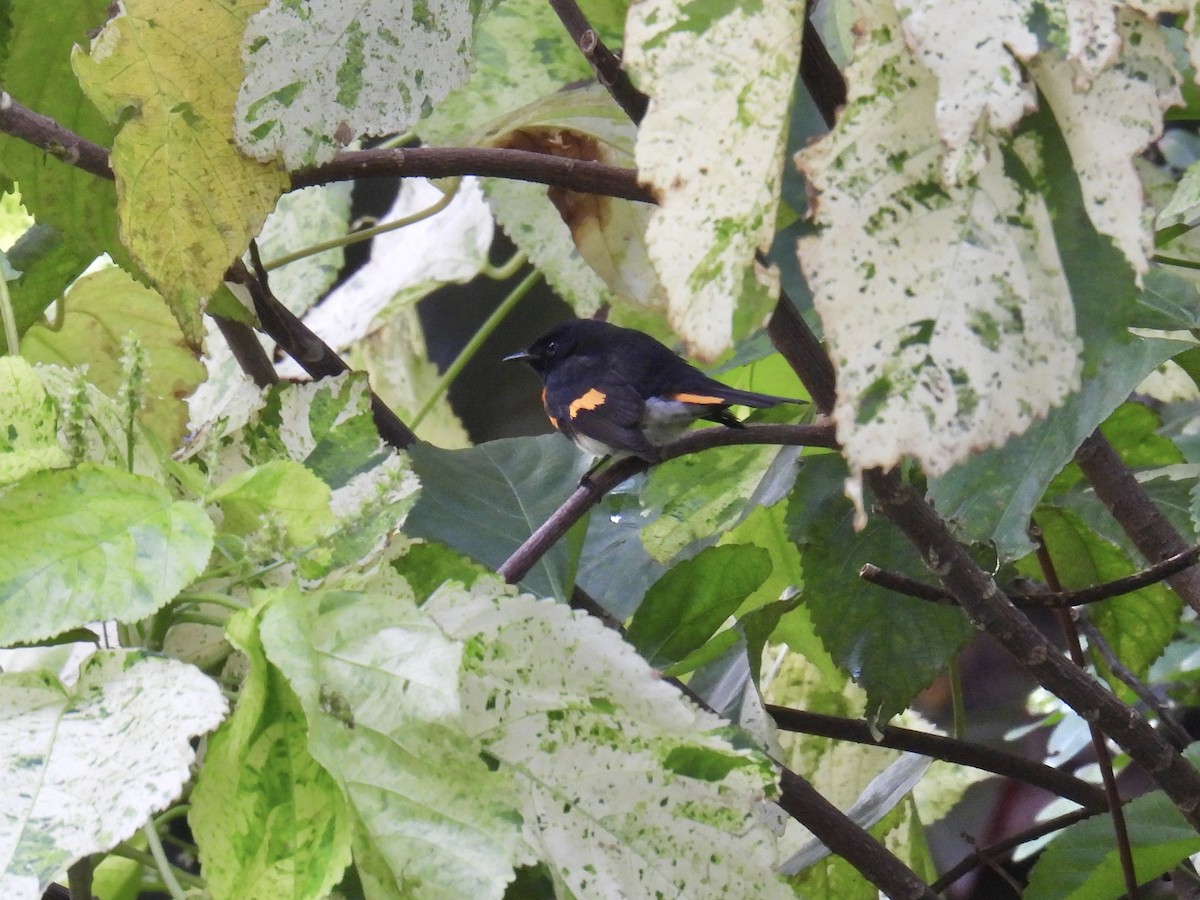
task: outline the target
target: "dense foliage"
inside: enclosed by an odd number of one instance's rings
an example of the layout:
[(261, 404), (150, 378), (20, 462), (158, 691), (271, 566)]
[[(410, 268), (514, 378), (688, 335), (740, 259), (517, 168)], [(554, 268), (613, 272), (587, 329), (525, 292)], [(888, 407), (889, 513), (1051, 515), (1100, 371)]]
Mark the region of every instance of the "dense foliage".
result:
[[(0, 897), (34, 899), (67, 883), (72, 897), (365, 898), (932, 896), (978, 864), (1045, 847), (1020, 889), (1025, 897), (1116, 897), (1169, 871), (1182, 893), (1200, 849), (1200, 782), (1183, 724), (1197, 696), (1200, 529), (1200, 266), (1195, 14), (1179, 0), (919, 0), (693, 0), (338, 2), (334, 0), (0, 0), (0, 264), (0, 779)], [(471, 444), (445, 393), (485, 336), (543, 279), (575, 312), (645, 329), (744, 388), (812, 401), (750, 414), (745, 428), (694, 431), (654, 465), (620, 459), (579, 486), (590, 461), (554, 434)], [(1031, 681), (1009, 689), (1050, 736), (1043, 763), (1014, 734), (990, 747), (960, 739), (990, 713), (956, 704), (948, 737), (912, 708), (931, 683), (961, 691), (957, 662), (977, 633)], [(927, 828), (991, 775), (1056, 794), (1046, 818), (953, 866), (932, 857)], [(430, 361), (415, 305), (444, 284), (503, 282), (509, 294), (446, 372)], [(354, 219), (352, 183), (399, 177), (397, 199), (379, 223)], [(490, 261), (497, 225), (518, 250), (509, 261)], [(368, 240), (370, 261), (347, 272), (344, 248)]]

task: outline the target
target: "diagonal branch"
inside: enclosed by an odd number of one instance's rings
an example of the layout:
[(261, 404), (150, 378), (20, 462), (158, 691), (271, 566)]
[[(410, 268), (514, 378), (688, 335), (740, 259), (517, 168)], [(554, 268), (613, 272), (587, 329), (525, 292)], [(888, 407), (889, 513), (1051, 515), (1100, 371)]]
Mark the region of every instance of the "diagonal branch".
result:
[(1091, 810), (1106, 810), (1107, 804), (1104, 792), (1094, 785), (1052, 767), (983, 745), (925, 732), (892, 726), (875, 729), (865, 721), (849, 719), (775, 705), (767, 705), (766, 710), (782, 730), (916, 753), (943, 761), (967, 766), (1024, 782), (1073, 801)]
[[(1097, 430), (1086, 439), (1075, 454), (1075, 460), (1096, 493), (1142, 555), (1152, 563), (1166, 555), (1176, 555), (1188, 550), (1188, 543), (1158, 508), (1106, 438)], [(1200, 612), (1200, 567), (1179, 571), (1167, 579), (1168, 583), (1194, 611)]]
[[(645, 461), (631, 457), (614, 462), (579, 486), (574, 492), (496, 571), (509, 583), (518, 583), (546, 552), (609, 491), (624, 481), (649, 467)], [(662, 448), (661, 455), (664, 461), (714, 447), (741, 444), (768, 444), (796, 446), (836, 447), (832, 431), (828, 425), (775, 425), (762, 424), (734, 428), (716, 427), (700, 429), (686, 434), (673, 443)]]
[(649, 98), (634, 86), (627, 73), (622, 67), (620, 57), (606, 46), (574, 0), (550, 0), (550, 4), (565, 28), (591, 66), (598, 82), (606, 89), (634, 124), (639, 124), (647, 111)]
[[(229, 280), (246, 288), (250, 294), (262, 328), (271, 337), (313, 378), (331, 377), (350, 371), (350, 367), (339, 355), (283, 305), (270, 291), (256, 246), (252, 243), (250, 252), (258, 273), (252, 274), (240, 259), (226, 272)], [(372, 390), (371, 405), (375, 425), (384, 441), (399, 450), (417, 441), (416, 435)]]

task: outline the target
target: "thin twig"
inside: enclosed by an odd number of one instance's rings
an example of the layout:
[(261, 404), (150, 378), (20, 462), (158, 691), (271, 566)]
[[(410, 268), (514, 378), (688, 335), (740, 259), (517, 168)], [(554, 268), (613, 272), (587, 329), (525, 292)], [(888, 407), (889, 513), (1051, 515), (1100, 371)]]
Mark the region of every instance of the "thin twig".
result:
[[(1188, 543), (1158, 508), (1103, 434), (1098, 429), (1082, 443), (1075, 455), (1075, 460), (1097, 495), (1143, 556), (1152, 562), (1168, 555), (1176, 555), (1188, 550)], [(1200, 569), (1187, 569), (1167, 579), (1169, 584), (1192, 609), (1200, 614)]]
[[(1076, 591), (1006, 594), (1008, 598), (1019, 608), (1066, 608), (1085, 605), (1132, 593), (1150, 585), (1164, 581), (1180, 571), (1195, 565), (1200, 558), (1200, 545), (1195, 545), (1155, 565), (1128, 576), (1098, 585)], [(901, 594), (943, 605), (957, 605), (957, 601), (941, 587), (916, 580), (903, 574), (866, 564), (859, 572), (860, 577), (869, 582)]]
[[(1107, 800), (1127, 896), (1131, 900), (1138, 900), (1138, 887), (1128, 830), (1109, 750), (1105, 735), (1096, 723), (1088, 721), (1088, 729)], [(1056, 592), (1062, 592), (1062, 586), (1052, 557), (1036, 522), (1030, 522), (1030, 534), (1035, 544), (1035, 555), (1046, 583)], [(1073, 662), (1082, 671), (1086, 670), (1087, 662), (1070, 610), (1057, 610), (1057, 615)]]
[(940, 876), (931, 886), (935, 892), (941, 893), (956, 881), (982, 864), (985, 859), (995, 858), (1023, 844), (1045, 836), (1102, 813), (1103, 810), (1080, 809), (1042, 822), (981, 848), (974, 850)]
[(1094, 785), (1052, 767), (983, 745), (926, 732), (892, 726), (884, 726), (875, 730), (866, 722), (767, 704), (766, 709), (780, 729), (871, 746), (876, 746), (916, 753), (940, 760), (971, 767), (1030, 784), (1094, 810), (1108, 808), (1104, 792)]
[(1170, 739), (1180, 750), (1191, 744), (1192, 738), (1184, 728), (1177, 722), (1169, 709), (1161, 702), (1148, 685), (1142, 682), (1117, 656), (1115, 652), (1098, 628), (1085, 615), (1076, 619), (1076, 624), (1087, 639), (1090, 647), (1098, 652), (1114, 675), (1135, 693), (1148, 707), (1156, 712), (1163, 729), (1167, 732)]
[(608, 90), (610, 94), (634, 124), (639, 124), (647, 111), (649, 98), (635, 87), (621, 64), (621, 59), (606, 46), (574, 0), (550, 0), (550, 5), (558, 16), (564, 27), (591, 66), (599, 83)]

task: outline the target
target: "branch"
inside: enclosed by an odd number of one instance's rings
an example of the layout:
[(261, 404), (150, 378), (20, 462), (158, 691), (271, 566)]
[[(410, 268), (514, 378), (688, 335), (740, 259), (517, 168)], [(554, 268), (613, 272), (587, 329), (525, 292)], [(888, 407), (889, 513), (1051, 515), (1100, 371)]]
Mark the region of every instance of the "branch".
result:
[[(1079, 713), (1085, 721), (1094, 722), (1141, 766), (1196, 829), (1200, 831), (1200, 774), (1135, 710), (1118, 699), (1087, 674), (1074, 667), (1002, 593), (991, 576), (978, 567), (964, 546), (954, 538), (944, 520), (911, 486), (904, 484), (896, 473), (874, 470), (864, 473), (864, 481), (874, 495), (879, 512), (892, 522), (907, 538), (976, 627), (992, 636), (1044, 686)], [(785, 295), (781, 296), (767, 330), (783, 355), (790, 361), (821, 412), (830, 412), (835, 398), (832, 363)]]
[[(1075, 460), (1097, 495), (1137, 548), (1147, 560), (1153, 561), (1167, 555), (1177, 555), (1188, 550), (1188, 544), (1157, 507), (1105, 437), (1097, 430), (1083, 442), (1075, 455)], [(1167, 579), (1169, 584), (1194, 611), (1200, 612), (1200, 568), (1178, 572)]]
[(213, 319), (243, 372), (249, 376), (257, 387), (266, 387), (278, 382), (279, 378), (271, 360), (260, 342), (256, 333), (250, 325), (213, 314)]
[(1102, 810), (1081, 809), (1035, 824), (1029, 828), (969, 853), (965, 858), (942, 874), (930, 887), (938, 893), (944, 892), (953, 883), (989, 859), (998, 856), (1023, 844), (1100, 814)]
[(967, 766), (1024, 782), (1073, 801), (1091, 810), (1103, 811), (1108, 808), (1104, 792), (1094, 785), (1052, 767), (982, 745), (930, 733), (892, 726), (884, 726), (873, 734), (870, 726), (866, 722), (767, 704), (766, 709), (780, 729), (871, 746), (879, 746), (919, 754), (944, 761)]
[(654, 204), (655, 199), (651, 190), (639, 184), (636, 170), (524, 150), (501, 148), (423, 148), (379, 149), (340, 152), (328, 163), (293, 173), (292, 186), (296, 188), (362, 178), (385, 177), (422, 177), (434, 178), (461, 175), (473, 175), (504, 178), (539, 183), (585, 193), (604, 195)]
[[(252, 243), (251, 254), (258, 270), (257, 275), (251, 274), (242, 261), (238, 259), (226, 274), (229, 281), (242, 285), (249, 291), (262, 328), (271, 337), (313, 378), (333, 377), (351, 370), (340, 356), (296, 317), (271, 293), (257, 253), (257, 247)], [(394, 448), (402, 449), (417, 441), (416, 436), (372, 390), (371, 404), (374, 421), (381, 437)]]
[(574, 0), (550, 0), (550, 5), (558, 16), (564, 27), (591, 66), (598, 82), (606, 89), (634, 124), (639, 124), (647, 111), (649, 98), (633, 85), (627, 73), (621, 66), (621, 59), (604, 44)]
[[(1038, 608), (1059, 609), (1085, 605), (1131, 593), (1164, 580), (1177, 573), (1197, 564), (1200, 554), (1200, 545), (1196, 545), (1143, 570), (1106, 583), (1074, 591), (1049, 591), (1037, 593), (1007, 594), (1008, 599), (1020, 608)], [(867, 564), (859, 571), (860, 577), (869, 582), (904, 595), (943, 605), (957, 605), (955, 598), (942, 588), (922, 582), (902, 574)]]
[(895, 856), (850, 820), (802, 777), (784, 767), (780, 781), (782, 793), (778, 803), (786, 812), (803, 824), (833, 853), (851, 862), (857, 870), (870, 880), (889, 898), (936, 898), (932, 890)]
[[(339, 152), (329, 163), (293, 173), (292, 188), (370, 177), (445, 177), (457, 175), (475, 175), (507, 178), (648, 203), (656, 202), (651, 191), (639, 185), (636, 170), (522, 150), (493, 148), (405, 148)], [(110, 181), (114, 179), (107, 148), (88, 140), (46, 116), (36, 113), (0, 90), (0, 131), (32, 144), (65, 163)]]
[(63, 162), (104, 179), (113, 180), (114, 176), (109, 163), (109, 151), (102, 146), (86, 139), (61, 125), (53, 119), (33, 111), (16, 101), (6, 92), (0, 90), (0, 131), (25, 141), (43, 150)]
[[(635, 457), (627, 457), (613, 463), (579, 486), (575, 491), (496, 571), (509, 583), (518, 583), (545, 553), (589, 510), (609, 491), (627, 479), (649, 467), (648, 463)], [(746, 444), (768, 444), (792, 446), (814, 446), (832, 448), (836, 446), (831, 427), (823, 424), (803, 425), (760, 424), (735, 428), (719, 427), (705, 428), (690, 432), (660, 450), (663, 461), (718, 446)]]
[(1184, 728), (1176, 721), (1172, 713), (1147, 685), (1123, 664), (1098, 628), (1085, 616), (1079, 616), (1077, 626), (1087, 639), (1090, 647), (1099, 653), (1114, 676), (1132, 690), (1138, 698), (1158, 715), (1161, 726), (1167, 733), (1168, 737), (1177, 748), (1182, 749), (1192, 744), (1192, 738)]
[[(1127, 895), (1136, 899), (1138, 884), (1127, 825), (1112, 763), (1112, 758), (1104, 733), (1095, 722), (1087, 721), (1088, 728), (1107, 800)], [(1039, 525), (1034, 519), (1030, 524), (1030, 532), (1035, 544), (1035, 555), (1045, 581), (1056, 592), (1062, 590), (1061, 581)], [(1077, 628), (1069, 611), (1058, 609), (1057, 614), (1072, 662), (1081, 671), (1087, 670), (1087, 662)]]
[(980, 569), (963, 546), (957, 542), (942, 519), (924, 499), (894, 473), (874, 470), (864, 473), (864, 479), (874, 495), (881, 513), (902, 531), (962, 607), (974, 625), (993, 637), (1046, 688), (1074, 709), (1086, 722), (1093, 722), (1124, 749), (1171, 799), (1193, 827), (1200, 831), (1200, 774), (1140, 715), (1075, 666), (1002, 594), (990, 575)]

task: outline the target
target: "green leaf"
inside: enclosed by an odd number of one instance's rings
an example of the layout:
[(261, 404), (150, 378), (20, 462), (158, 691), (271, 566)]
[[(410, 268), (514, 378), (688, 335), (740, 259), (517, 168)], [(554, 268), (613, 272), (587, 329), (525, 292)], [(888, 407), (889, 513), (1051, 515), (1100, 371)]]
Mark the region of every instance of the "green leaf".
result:
[[(66, 243), (62, 232), (49, 225), (35, 224), (22, 235), (6, 254), (8, 263), (20, 276), (8, 284), (12, 301), (18, 336), (22, 336), (37, 323), (45, 321), (48, 307), (60, 298), (69, 285), (93, 260), (94, 256), (86, 250)], [(0, 335), (0, 347), (6, 346), (5, 339)]]
[(203, 333), (200, 319), (202, 298), (217, 289), (230, 263), (242, 253), (290, 182), (279, 168), (244, 157), (232, 143), (234, 101), (241, 78), (241, 44), (246, 18), (262, 7), (264, 0), (238, 0), (194, 6), (127, 0), (120, 15), (110, 19), (94, 43), (92, 56), (77, 48), (72, 61), (83, 90), (112, 123), (122, 123), (110, 156), (118, 187), (118, 211), (123, 242), (169, 304), (189, 344), (198, 345)]
[[(1067, 828), (1048, 845), (1033, 868), (1025, 895), (1026, 900), (1104, 900), (1124, 896), (1125, 888), (1110, 818), (1097, 816)], [(1136, 798), (1125, 805), (1124, 812), (1133, 854), (1134, 867), (1139, 883), (1150, 882), (1200, 849), (1200, 838), (1165, 795), (1158, 791)]]
[(695, 707), (659, 677), (625, 641), (594, 619), (556, 602), (518, 595), (492, 578), (479, 580), (470, 592), (453, 584), (443, 587), (423, 607), (450, 637), (464, 644), (461, 694), (466, 727), (517, 784), (527, 839), (545, 864), (575, 897), (687, 896), (789, 898), (793, 896), (774, 875), (775, 837), (754, 812), (763, 799), (774, 795), (774, 771), (764, 756), (730, 743), (722, 720)]
[(1155, 368), (1187, 345), (1180, 342), (1146, 339), (1112, 352), (1110, 357), (1084, 385), (1080, 392), (1071, 396), (1023, 434), (1009, 440), (1003, 448), (980, 452), (938, 479), (931, 480), (929, 496), (941, 515), (958, 526), (964, 538), (973, 542), (993, 541), (1003, 562), (1025, 555), (1031, 548), (1026, 531), (1031, 514), (1055, 475), (1069, 462), (1085, 438), (1125, 400), (1134, 389)]
[(243, 536), (264, 527), (272, 527), (282, 532), (290, 549), (300, 549), (315, 542), (334, 527), (335, 520), (330, 508), (330, 490), (327, 484), (302, 465), (288, 460), (276, 460), (256, 467), (232, 477), (211, 493), (210, 499), (220, 504), (223, 512), (222, 532)]
[(1164, 268), (1152, 268), (1144, 277), (1143, 289), (1138, 298), (1138, 308), (1135, 313), (1134, 323), (1139, 327), (1163, 330), (1191, 329), (1200, 328), (1200, 292), (1195, 283), (1176, 273)]
[(0, 818), (0, 845), (6, 848), (0, 871), (0, 897), (37, 897), (64, 867), (88, 854), (102, 852), (128, 838), (154, 814), (179, 796), (194, 761), (192, 739), (216, 727), (227, 709), (218, 685), (193, 666), (135, 651), (98, 650), (81, 664), (78, 681), (68, 688), (48, 671), (0, 673), (0, 763), (6, 814)]
[(37, 640), (98, 620), (135, 621), (158, 610), (204, 570), (212, 547), (213, 524), (198, 504), (172, 500), (165, 489), (151, 479), (92, 464), (84, 464), (74, 469), (40, 472), (0, 491), (0, 644)]
[(469, 587), (479, 575), (487, 570), (440, 543), (426, 543), (415, 543), (404, 552), (403, 556), (390, 562), (393, 568), (411, 587), (418, 604), (422, 603), (439, 587), (448, 580), (454, 580)]
[[(11, 248), (20, 261), (13, 264), (25, 274), (12, 288), (15, 308), (24, 311), (18, 322), (19, 334), (31, 325), (96, 256), (107, 250), (118, 262), (128, 257), (118, 239), (116, 215), (117, 198), (115, 184), (59, 159), (24, 140), (0, 134), (0, 175), (19, 183), (22, 199), (41, 227), (25, 246)], [(4, 88), (17, 101), (87, 139), (106, 147), (112, 144), (114, 129), (85, 97), (70, 67), (71, 48), (83, 40), (89, 31), (103, 24), (108, 14), (108, 0), (93, 0), (48, 4), (35, 0), (16, 0), (12, 4), (12, 31), (2, 75)]]
[(18, 356), (0, 357), (0, 486), (18, 480), (27, 474), (41, 469), (65, 467), (71, 460), (59, 444), (57, 436), (57, 408), (30, 365)]
[(745, 545), (728, 545), (708, 548), (668, 570), (650, 589), (629, 626), (626, 637), (651, 666), (660, 669), (680, 660), (706, 642), (765, 580), (770, 572), (770, 556), (761, 548)]
[[(1182, 607), (1180, 597), (1160, 583), (1089, 606), (1089, 617), (1100, 630), (1121, 661), (1139, 677), (1143, 677), (1174, 636)], [(1035, 517), (1064, 589), (1072, 590), (1104, 583), (1132, 574), (1136, 567), (1118, 547), (1101, 538), (1072, 511), (1042, 506)], [(1041, 579), (1041, 571), (1030, 557), (1018, 566), (1030, 578)]]
[[(301, 385), (282, 384), (271, 388), (255, 418), (241, 429), (216, 440), (218, 448), (208, 456), (208, 469), (214, 481), (242, 475), (247, 467), (270, 466), (284, 459), (299, 463), (333, 490), (328, 500), (338, 527), (331, 533), (325, 528), (323, 540), (298, 560), (305, 578), (316, 578), (337, 567), (364, 562), (383, 548), (388, 536), (399, 527), (416, 495), (418, 485), (409, 468), (407, 457), (383, 445), (373, 422), (369, 382), (364, 373), (350, 373)], [(312, 484), (314, 492), (307, 496), (305, 517), (318, 516), (302, 525), (299, 520), (288, 527), (302, 526), (294, 537), (302, 544), (305, 531), (322, 530), (318, 487)], [(281, 495), (269, 504), (287, 503), (285, 485), (279, 484)], [(194, 452), (204, 449), (202, 441)]]
[[(408, 452), (423, 489), (406, 523), (406, 533), (446, 544), (494, 570), (508, 558), (527, 537), (547, 519), (576, 488), (586, 460), (557, 434), (537, 437), (499, 440), (464, 450), (448, 451), (421, 444), (412, 445)], [(521, 584), (538, 595), (565, 599), (571, 589), (566, 580), (569, 564), (567, 547), (560, 541), (538, 562)]]
[(866, 562), (925, 581), (931, 577), (906, 539), (890, 523), (874, 515), (862, 531), (853, 530), (854, 508), (842, 494), (847, 471), (840, 457), (826, 455), (807, 458), (788, 505), (788, 526), (801, 551), (805, 580), (802, 596), (816, 632), (832, 658), (868, 692), (868, 713), (884, 722), (900, 711), (938, 674), (974, 632), (962, 611), (890, 592), (862, 580), (857, 573)]
[(660, 562), (668, 562), (690, 544), (709, 539), (733, 527), (759, 505), (771, 505), (787, 493), (794, 479), (799, 448), (745, 445), (713, 448), (701, 454), (693, 454), (672, 460), (651, 470), (641, 499), (645, 506), (662, 512), (644, 525), (641, 532), (642, 540), (651, 556)]
[(144, 390), (145, 406), (138, 419), (167, 449), (177, 448), (187, 430), (188, 410), (185, 400), (205, 378), (204, 367), (199, 363), (162, 298), (118, 268), (110, 267), (86, 276), (75, 282), (65, 300), (61, 325), (54, 330), (44, 325), (34, 325), (21, 340), (21, 354), (28, 360), (71, 367), (87, 365), (89, 381), (115, 397), (123, 381), (120, 359), (122, 339), (130, 332), (135, 333), (149, 357), (149, 378)]
[(359, 837), (386, 869), (392, 892), (431, 898), (501, 898), (515, 864), (529, 860), (521, 842), (521, 825), (509, 776), (487, 768), (475, 738), (467, 734), (460, 706), (459, 664), (464, 647), (446, 636), (408, 597), (339, 592), (300, 593), (280, 592), (263, 616), (261, 635), (268, 659), (280, 668), (300, 700), (308, 720), (310, 751), (341, 787), (359, 824)]
[(237, 710), (208, 741), (204, 764), (192, 795), (188, 821), (196, 839), (206, 885), (215, 898), (286, 897), (301, 900), (327, 897), (349, 863), (352, 820), (338, 785), (308, 752), (308, 723), (298, 700), (277, 669), (267, 662), (254, 618), (242, 611), (231, 618), (226, 629), (230, 639), (246, 656), (250, 666), (239, 691)]

